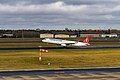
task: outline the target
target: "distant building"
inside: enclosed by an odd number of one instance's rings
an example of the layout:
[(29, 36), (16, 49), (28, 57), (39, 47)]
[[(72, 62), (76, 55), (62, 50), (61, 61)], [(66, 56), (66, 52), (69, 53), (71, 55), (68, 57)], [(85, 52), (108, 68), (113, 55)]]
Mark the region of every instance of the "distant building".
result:
[(69, 35), (67, 34), (57, 34), (56, 33), (55, 38), (69, 38)]
[(39, 32), (29, 31), (23, 30), (21, 31), (17, 31), (15, 34), (16, 38), (39, 38)]
[(54, 34), (40, 34), (40, 38), (53, 38), (54, 36)]
[(101, 37), (114, 37), (114, 38), (119, 36), (116, 34), (101, 34)]
[(85, 33), (87, 34), (80, 34), (80, 37), (85, 37), (89, 36), (94, 37), (100, 37), (100, 34), (89, 34)]
[(119, 39), (120, 38), (120, 34), (118, 34)]
[(4, 38), (9, 37), (13, 37), (15, 35), (11, 34), (2, 34), (2, 37), (6, 37)]
[(2, 38), (2, 34), (0, 34), (0, 38)]
[(77, 35), (69, 35), (69, 38), (77, 38)]

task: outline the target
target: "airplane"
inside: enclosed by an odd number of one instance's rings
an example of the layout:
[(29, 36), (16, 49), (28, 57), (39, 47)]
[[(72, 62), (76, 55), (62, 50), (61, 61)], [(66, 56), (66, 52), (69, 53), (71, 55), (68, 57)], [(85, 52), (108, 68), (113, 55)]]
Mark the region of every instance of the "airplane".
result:
[(42, 42), (51, 43), (57, 44), (63, 46), (63, 47), (72, 46), (80, 47), (81, 46), (87, 46), (91, 44), (89, 44), (90, 38), (90, 36), (88, 36), (83, 42), (75, 41), (64, 40), (60, 39), (48, 38), (43, 39)]

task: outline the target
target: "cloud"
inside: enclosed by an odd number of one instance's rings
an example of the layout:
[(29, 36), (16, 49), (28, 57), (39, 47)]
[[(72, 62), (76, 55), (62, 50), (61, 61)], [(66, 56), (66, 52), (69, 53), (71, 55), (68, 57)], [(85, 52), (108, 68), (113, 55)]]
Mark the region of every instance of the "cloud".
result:
[(54, 13), (58, 12), (63, 13), (61, 12), (66, 13), (66, 12), (71, 13), (77, 13), (75, 12), (80, 13), (96, 13), (94, 12), (99, 13), (103, 13), (107, 12), (120, 11), (120, 7), (119, 5), (117, 6), (109, 7), (101, 5), (68, 5), (65, 3), (61, 1), (57, 1), (59, 2), (56, 2), (48, 4), (41, 4), (37, 5), (33, 4), (28, 4), (28, 6), (26, 2), (20, 2), (19, 4), (13, 5), (4, 4), (0, 4), (0, 13), (14, 13), (12, 14), (17, 13), (24, 13), (22, 14), (26, 13), (30, 13), (28, 14), (33, 13)]
[(97, 24), (101, 23), (110, 24), (116, 24), (120, 25), (120, 1), (118, 0), (81, 0), (60, 0), (62, 1), (54, 0), (17, 0), (11, 0), (11, 2), (10, 2), (6, 0), (4, 1), (0, 1), (0, 16), (4, 16), (0, 18), (0, 24), (6, 23), (7, 24), (22, 24), (29, 25), (27, 24), (47, 25), (53, 24), (58, 25), (63, 25), (80, 24)]
[(57, 2), (48, 4), (44, 4), (34, 5), (35, 4), (26, 5), (26, 3), (24, 2), (14, 5), (10, 5), (6, 4), (2, 5), (4, 4), (0, 4), (0, 13), (14, 13), (12, 14), (17, 13), (47, 13), (51, 12), (49, 13), (60, 12), (65, 12), (70, 11), (68, 12), (76, 11), (80, 10), (79, 11), (83, 10), (86, 6), (87, 5), (82, 5), (78, 6), (68, 5), (61, 1)]

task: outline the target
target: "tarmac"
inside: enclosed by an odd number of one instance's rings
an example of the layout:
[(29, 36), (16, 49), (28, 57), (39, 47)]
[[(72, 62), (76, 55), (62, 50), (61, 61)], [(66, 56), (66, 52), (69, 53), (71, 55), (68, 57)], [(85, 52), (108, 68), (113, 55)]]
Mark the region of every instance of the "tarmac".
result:
[(34, 50), (42, 48), (42, 49), (55, 50), (59, 50), (62, 49), (60, 50), (65, 49), (109, 49), (116, 48), (120, 48), (120, 46), (87, 46), (73, 47), (66, 47), (56, 46), (58, 47), (54, 46), (47, 46), (41, 47), (43, 46), (39, 46), (37, 47), (33, 47), (23, 48), (25, 47), (21, 48), (0, 48), (0, 50)]
[(104, 73), (106, 72), (99, 72), (97, 73), (89, 73), (75, 74), (50, 74), (36, 75), (30, 75), (26, 76), (22, 75), (12, 76), (0, 76), (0, 80), (120, 80), (120, 72)]
[(35, 70), (19, 71), (0, 71), (0, 80), (120, 80), (120, 68), (92, 68), (90, 69), (68, 69), (52, 70)]

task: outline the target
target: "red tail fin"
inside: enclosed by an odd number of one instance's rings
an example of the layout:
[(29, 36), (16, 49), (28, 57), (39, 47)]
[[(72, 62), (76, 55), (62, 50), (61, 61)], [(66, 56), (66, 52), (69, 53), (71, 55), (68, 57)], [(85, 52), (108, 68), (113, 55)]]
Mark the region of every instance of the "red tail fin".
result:
[(90, 39), (90, 36), (89, 36), (82, 42), (87, 43), (89, 43)]

